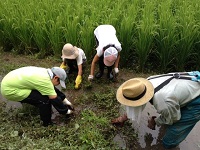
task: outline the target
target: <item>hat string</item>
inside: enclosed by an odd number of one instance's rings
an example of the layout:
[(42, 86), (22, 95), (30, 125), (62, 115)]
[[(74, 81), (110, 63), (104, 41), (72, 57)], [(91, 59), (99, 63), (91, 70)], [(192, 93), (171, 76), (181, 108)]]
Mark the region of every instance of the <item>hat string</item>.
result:
[(146, 85), (145, 88), (143, 92), (139, 95), (136, 97), (131, 98), (126, 96), (123, 94), (124, 97), (129, 100), (133, 100), (133, 101), (137, 100), (141, 98), (145, 95), (146, 91)]

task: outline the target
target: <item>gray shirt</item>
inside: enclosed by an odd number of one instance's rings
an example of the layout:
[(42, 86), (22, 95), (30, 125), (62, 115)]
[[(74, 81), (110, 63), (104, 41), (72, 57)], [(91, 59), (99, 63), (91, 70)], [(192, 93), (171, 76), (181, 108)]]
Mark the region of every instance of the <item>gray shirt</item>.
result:
[[(170, 125), (180, 120), (181, 116), (181, 112), (180, 108), (184, 106), (195, 98), (200, 95), (200, 83), (194, 81), (182, 79), (172, 79), (169, 83), (157, 92), (154, 95), (153, 100), (153, 104), (157, 111), (160, 115), (155, 120), (156, 124), (159, 125), (166, 124)], [(153, 85), (154, 87), (155, 88), (170, 77), (161, 77), (149, 80)], [(152, 76), (147, 79), (154, 77)]]

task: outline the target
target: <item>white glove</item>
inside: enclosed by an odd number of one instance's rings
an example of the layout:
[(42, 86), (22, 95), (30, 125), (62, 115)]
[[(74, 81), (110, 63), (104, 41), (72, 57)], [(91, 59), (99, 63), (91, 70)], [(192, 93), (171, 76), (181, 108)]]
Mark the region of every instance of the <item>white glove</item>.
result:
[(114, 68), (115, 74), (118, 74), (119, 73), (119, 69), (118, 68)]
[(67, 99), (66, 97), (63, 101), (64, 106), (65, 105), (69, 105), (72, 106), (72, 103), (71, 102), (67, 100)]
[(94, 77), (92, 76), (94, 75), (89, 75), (88, 77), (88, 81), (92, 81)]
[(74, 112), (72, 110), (68, 109), (67, 114), (72, 114)]

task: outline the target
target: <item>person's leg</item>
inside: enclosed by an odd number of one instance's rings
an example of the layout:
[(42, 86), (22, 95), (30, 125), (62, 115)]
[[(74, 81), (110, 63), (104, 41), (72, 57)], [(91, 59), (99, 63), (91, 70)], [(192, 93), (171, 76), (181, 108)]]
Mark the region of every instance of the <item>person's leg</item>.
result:
[(108, 72), (107, 73), (107, 78), (111, 80), (114, 78), (112, 70), (113, 66), (108, 66), (110, 67), (107, 67)]
[(39, 108), (40, 117), (43, 122), (43, 125), (46, 126), (47, 126), (52, 123), (51, 120), (51, 102), (50, 104), (48, 96), (46, 96), (42, 95), (39, 91), (35, 90), (32, 90), (32, 91), (29, 96), (25, 99), (20, 102), (23, 103), (27, 103), (35, 106)]
[(95, 75), (96, 78), (101, 78), (103, 76), (105, 64), (104, 66), (103, 57), (102, 55), (99, 59), (99, 73), (98, 71)]
[(61, 99), (62, 101), (66, 98), (65, 94), (55, 87), (54, 88), (57, 94)]
[(163, 138), (163, 146), (166, 148), (171, 148), (175, 147), (181, 143), (187, 136), (193, 128), (195, 125), (200, 119), (200, 97), (198, 97), (188, 104), (185, 107), (181, 108), (181, 119), (177, 122), (172, 125), (170, 125), (168, 126), (165, 134)]

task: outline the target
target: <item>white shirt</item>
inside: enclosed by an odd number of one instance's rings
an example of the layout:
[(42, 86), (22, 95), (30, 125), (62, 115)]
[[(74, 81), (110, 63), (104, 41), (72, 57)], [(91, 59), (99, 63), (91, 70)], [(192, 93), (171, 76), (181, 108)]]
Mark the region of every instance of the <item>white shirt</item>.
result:
[(82, 64), (85, 59), (86, 61), (86, 56), (84, 52), (81, 48), (78, 48), (79, 54), (77, 58), (76, 57), (77, 65), (81, 65)]
[[(181, 112), (180, 108), (184, 106), (189, 102), (195, 98), (200, 95), (200, 83), (194, 81), (182, 79), (176, 79), (174, 78), (166, 85), (157, 92), (154, 95), (153, 100), (153, 104), (157, 111), (160, 115), (159, 117), (155, 119), (155, 121), (157, 125), (168, 124), (170, 125), (174, 123), (179, 120), (180, 120), (181, 116)], [(166, 80), (172, 77), (167, 77), (161, 77), (149, 80), (152, 83), (154, 87), (155, 88)]]
[(119, 53), (122, 50), (121, 45), (116, 36), (116, 32), (115, 28), (111, 25), (102, 25), (98, 26), (94, 31), (94, 34), (96, 37), (99, 43), (99, 46), (95, 49), (97, 50), (97, 54), (99, 57), (103, 55), (103, 47), (104, 47), (110, 44), (114, 44), (114, 45), (118, 51)]

